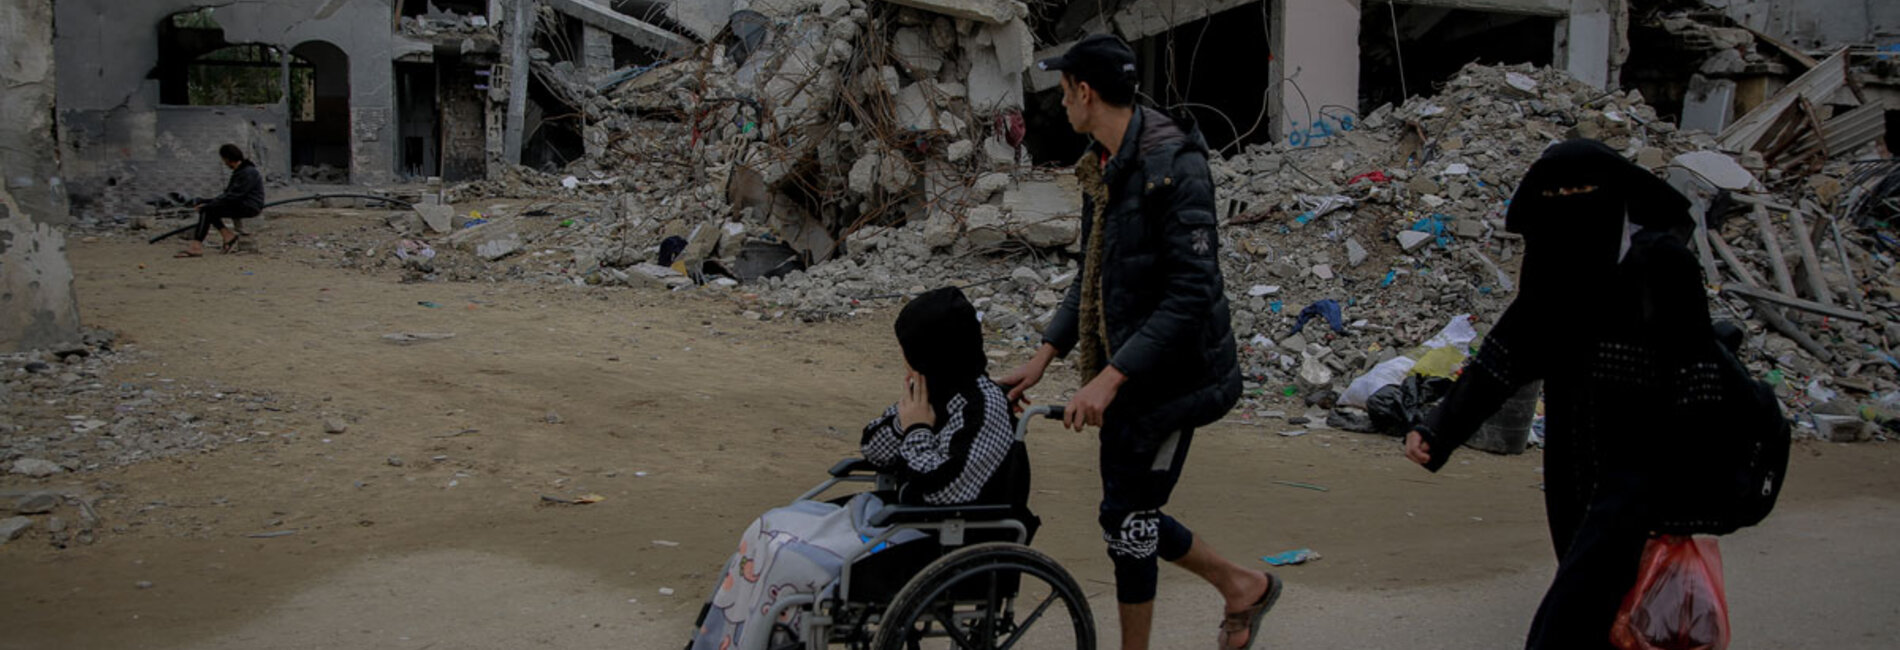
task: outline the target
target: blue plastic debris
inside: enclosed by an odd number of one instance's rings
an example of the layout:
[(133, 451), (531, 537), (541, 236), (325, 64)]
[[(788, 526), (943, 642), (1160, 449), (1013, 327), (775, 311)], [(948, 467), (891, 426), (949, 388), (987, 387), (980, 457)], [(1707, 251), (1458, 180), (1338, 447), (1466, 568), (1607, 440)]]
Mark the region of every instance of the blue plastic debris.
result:
[(1302, 564), (1311, 561), (1319, 560), (1322, 556), (1318, 553), (1310, 549), (1302, 548), (1265, 556), (1260, 559), (1272, 566), (1285, 566)]

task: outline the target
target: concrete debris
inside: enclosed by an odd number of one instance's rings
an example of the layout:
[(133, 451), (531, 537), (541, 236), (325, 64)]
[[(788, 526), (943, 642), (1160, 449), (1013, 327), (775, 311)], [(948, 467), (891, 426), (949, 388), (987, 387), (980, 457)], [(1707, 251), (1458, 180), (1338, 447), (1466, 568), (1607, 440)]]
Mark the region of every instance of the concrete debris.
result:
[(32, 527), (33, 521), (30, 517), (16, 516), (0, 520), (0, 546), (19, 538), (24, 532)]
[(21, 458), (14, 461), (11, 467), (11, 473), (34, 478), (44, 478), (66, 471), (60, 465), (43, 459), (33, 458)]

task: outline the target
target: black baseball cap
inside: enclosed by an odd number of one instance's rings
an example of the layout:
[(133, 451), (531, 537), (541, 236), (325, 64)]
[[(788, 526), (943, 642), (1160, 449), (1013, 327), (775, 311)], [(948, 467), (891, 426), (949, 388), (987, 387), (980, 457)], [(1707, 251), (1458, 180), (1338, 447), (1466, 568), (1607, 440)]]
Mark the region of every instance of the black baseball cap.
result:
[(1110, 34), (1095, 34), (1082, 39), (1061, 55), (1037, 62), (1040, 70), (1066, 72), (1077, 79), (1099, 89), (1133, 89), (1136, 70), (1135, 55), (1127, 43), (1117, 36)]

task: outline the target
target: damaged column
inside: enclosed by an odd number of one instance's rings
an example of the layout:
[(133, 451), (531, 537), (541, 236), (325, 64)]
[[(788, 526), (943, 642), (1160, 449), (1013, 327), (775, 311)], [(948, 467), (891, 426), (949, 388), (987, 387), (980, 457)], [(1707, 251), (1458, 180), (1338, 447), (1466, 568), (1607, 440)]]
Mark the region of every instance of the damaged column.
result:
[(0, 126), (0, 199), (0, 352), (57, 347), (78, 341), (79, 324), (72, 270), (67, 258), (63, 233), (54, 225), (68, 220), (66, 199), (57, 176), (52, 121), (56, 71), (54, 57), (52, 0), (17, 0), (0, 3), (0, 86), (7, 88), (0, 96), (0, 109), (13, 117)]
[(1349, 0), (1318, 0), (1307, 2), (1272, 0), (1272, 62), (1268, 69), (1273, 107), (1278, 107), (1278, 119), (1273, 121), (1276, 137), (1304, 142), (1298, 135), (1314, 128), (1314, 123), (1323, 118), (1315, 113), (1322, 105), (1358, 106), (1360, 3)]

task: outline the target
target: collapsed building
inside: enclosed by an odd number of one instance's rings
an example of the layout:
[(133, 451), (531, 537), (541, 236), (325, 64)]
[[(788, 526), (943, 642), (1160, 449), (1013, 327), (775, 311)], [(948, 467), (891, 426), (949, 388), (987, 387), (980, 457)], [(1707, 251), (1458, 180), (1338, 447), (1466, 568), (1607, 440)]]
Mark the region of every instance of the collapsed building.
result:
[[(1900, 297), (1895, 241), (1879, 230), (1900, 212), (1900, 174), (1891, 159), (1900, 125), (1900, 6), (1839, 0), (1308, 0), (367, 0), (153, 1), (131, 8), (97, 0), (8, 0), (53, 51), (45, 73), (6, 99), (50, 120), (9, 126), (7, 134), (36, 144), (7, 149), (10, 190), (38, 221), (135, 225), (165, 193), (211, 193), (225, 174), (209, 157), (222, 141), (243, 145), (273, 181), (316, 192), (345, 183), (419, 204), (390, 216), (384, 237), (343, 247), (343, 266), (396, 270), (421, 281), (508, 278), (586, 285), (740, 286), (746, 314), (826, 319), (936, 284), (968, 285), (996, 340), (1030, 344), (1076, 273), (1081, 192), (1069, 167), (1088, 143), (1065, 124), (1057, 78), (1032, 66), (1089, 33), (1116, 32), (1136, 48), (1144, 101), (1192, 116), (1208, 137), (1223, 214), (1224, 265), (1257, 413), (1277, 413), (1276, 395), (1323, 392), (1402, 354), (1458, 315), (1486, 324), (1510, 301), (1521, 244), (1498, 221), (1519, 177), (1549, 142), (1578, 136), (1601, 140), (1675, 182), (1709, 218), (1696, 240), (1719, 313), (1756, 321), (1755, 368), (1785, 373), (1784, 398), (1806, 408), (1843, 389), (1865, 396), (1900, 394), (1900, 365), (1888, 352), (1900, 335), (1887, 315)], [(1293, 334), (1300, 312), (1330, 301), (1340, 325)], [(500, 199), (536, 198), (530, 209)]]

